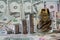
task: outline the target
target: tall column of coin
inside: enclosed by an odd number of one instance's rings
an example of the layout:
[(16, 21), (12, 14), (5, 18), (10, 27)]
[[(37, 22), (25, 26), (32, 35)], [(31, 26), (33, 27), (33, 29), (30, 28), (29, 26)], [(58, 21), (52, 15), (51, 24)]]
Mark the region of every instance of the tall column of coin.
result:
[(34, 33), (34, 27), (33, 18), (33, 14), (30, 14), (30, 33)]
[(22, 20), (23, 30), (23, 34), (27, 34), (27, 25), (26, 20)]

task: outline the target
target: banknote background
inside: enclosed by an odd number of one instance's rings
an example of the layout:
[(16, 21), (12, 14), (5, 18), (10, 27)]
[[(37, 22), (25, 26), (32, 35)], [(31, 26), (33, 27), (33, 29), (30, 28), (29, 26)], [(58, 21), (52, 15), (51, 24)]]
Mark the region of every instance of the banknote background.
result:
[[(0, 34), (1, 36), (0, 37), (1, 39), (0, 40), (58, 40), (60, 38), (60, 36), (57, 37), (57, 35), (60, 35), (60, 34), (56, 34), (56, 33), (59, 33), (60, 32), (60, 0), (0, 0)], [(52, 33), (50, 36), (49, 33), (46, 34), (44, 34), (45, 33), (41, 34), (40, 32), (39, 33), (37, 28), (37, 24), (38, 24), (39, 20), (40, 17), (39, 17), (39, 14), (40, 14), (42, 8), (43, 9), (45, 7), (49, 9), (50, 12), (50, 17), (52, 21), (51, 27), (53, 28), (51, 29), (50, 33)], [(24, 26), (28, 26), (25, 28), (25, 30), (27, 30), (27, 33), (25, 35), (23, 30), (24, 29), (23, 24), (25, 22), (25, 25)], [(33, 21), (30, 20), (30, 14), (32, 14), (33, 15)], [(31, 22), (33, 22), (33, 24), (34, 26), (31, 27), (32, 24)], [(33, 34), (30, 32), (31, 31), (31, 29), (33, 29), (33, 31), (32, 30)], [(51, 35), (55, 37), (51, 37)], [(23, 23), (21, 22), (24, 21)], [(49, 37), (48, 39), (46, 38)], [(26, 20), (26, 22), (24, 20)], [(16, 26), (18, 26), (17, 28)], [(48, 37), (47, 35), (49, 35)], [(26, 25), (26, 24), (28, 24)], [(30, 29), (30, 28), (32, 28)], [(12, 34), (10, 35), (10, 34)], [(12, 37), (12, 36), (14, 36)], [(32, 18), (32, 17), (31, 18)], [(53, 31), (54, 31), (54, 32)], [(55, 34), (54, 34), (55, 33)], [(54, 34), (54, 35), (53, 35)], [(18, 37), (17, 37), (18, 36)]]

